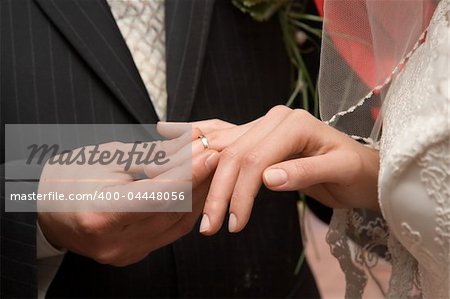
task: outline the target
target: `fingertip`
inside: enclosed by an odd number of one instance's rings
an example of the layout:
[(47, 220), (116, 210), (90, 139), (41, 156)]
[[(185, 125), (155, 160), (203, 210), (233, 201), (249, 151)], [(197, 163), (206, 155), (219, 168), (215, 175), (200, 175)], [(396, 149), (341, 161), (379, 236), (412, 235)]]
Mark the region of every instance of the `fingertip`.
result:
[(208, 232), (210, 228), (210, 224), (209, 217), (206, 213), (204, 213), (200, 224), (199, 231), (200, 233), (204, 234)]
[(263, 180), (265, 185), (270, 188), (275, 188), (280, 187), (284, 185), (288, 182), (288, 175), (286, 171), (284, 169), (280, 168), (269, 168), (264, 171), (263, 176)]
[(211, 236), (215, 234), (219, 231), (221, 226), (215, 223), (214, 217), (210, 217), (209, 218), (208, 213), (205, 212), (203, 215), (200, 226), (199, 231), (202, 234), (206, 236)]
[(205, 161), (205, 167), (211, 172), (217, 167), (219, 160), (219, 153), (213, 150), (208, 150), (208, 156)]
[(206, 236), (211, 236), (217, 233), (221, 228), (223, 223), (225, 211), (226, 207), (219, 201), (212, 200), (210, 194), (206, 199), (203, 211), (202, 225), (200, 225), (200, 233)]
[(228, 222), (228, 231), (231, 233), (238, 233), (242, 231), (246, 226), (249, 220), (249, 216), (245, 217), (244, 215), (238, 215), (238, 213), (230, 212)]
[(230, 213), (228, 223), (228, 231), (231, 233), (236, 233), (237, 231), (237, 218), (235, 214), (234, 213)]

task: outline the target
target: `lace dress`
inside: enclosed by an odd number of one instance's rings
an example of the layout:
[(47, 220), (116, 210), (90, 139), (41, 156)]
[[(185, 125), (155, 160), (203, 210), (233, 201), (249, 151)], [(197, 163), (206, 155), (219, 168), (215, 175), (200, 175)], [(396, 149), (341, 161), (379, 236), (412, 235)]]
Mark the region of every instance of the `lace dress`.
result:
[(449, 0), (443, 0), (438, 5), (428, 28), (425, 41), (415, 50), (402, 71), (392, 83), (383, 107), (383, 132), (380, 145), (379, 201), (383, 215), (368, 215), (367, 211), (355, 210), (335, 210), (327, 240), (330, 244), (332, 253), (337, 257), (345, 274), (347, 283), (346, 298), (358, 298), (362, 296), (367, 277), (376, 265), (380, 256), (391, 262), (392, 270), (387, 296), (391, 298), (450, 298), (450, 36), (450, 7)]

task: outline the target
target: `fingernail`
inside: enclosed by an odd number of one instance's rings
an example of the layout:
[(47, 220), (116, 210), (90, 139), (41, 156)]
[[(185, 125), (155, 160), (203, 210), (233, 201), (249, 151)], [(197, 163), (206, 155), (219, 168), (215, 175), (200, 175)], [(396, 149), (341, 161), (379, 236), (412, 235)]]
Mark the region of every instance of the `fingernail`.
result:
[(217, 165), (219, 158), (219, 157), (218, 153), (214, 152), (206, 159), (205, 164), (206, 168), (210, 171), (214, 170)]
[(229, 233), (230, 232), (235, 232), (237, 227), (237, 219), (234, 213), (231, 213), (229, 217), (228, 226)]
[(202, 233), (208, 231), (210, 227), (210, 223), (209, 218), (207, 214), (203, 214), (203, 215), (200, 226), (199, 232)]
[(265, 183), (266, 181), (267, 185), (273, 187), (282, 185), (286, 183), (288, 179), (287, 173), (282, 169), (270, 169), (264, 172)]

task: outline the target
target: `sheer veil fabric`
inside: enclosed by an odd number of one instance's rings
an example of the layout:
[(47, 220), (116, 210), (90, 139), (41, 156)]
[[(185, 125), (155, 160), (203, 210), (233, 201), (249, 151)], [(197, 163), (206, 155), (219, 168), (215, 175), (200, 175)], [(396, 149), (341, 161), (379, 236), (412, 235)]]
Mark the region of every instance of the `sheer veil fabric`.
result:
[[(346, 278), (346, 298), (362, 298), (368, 278), (378, 264), (380, 258), (387, 260), (392, 266), (389, 286), (383, 291), (388, 298), (450, 298), (449, 264), (450, 230), (450, 127), (449, 116), (450, 57), (449, 0), (325, 0), (322, 49), (319, 79), (319, 93), (321, 118), (334, 127), (374, 147), (380, 148), (381, 159), (379, 181), (379, 195), (382, 214), (364, 210), (335, 209), (327, 237), (332, 253), (338, 260)], [(403, 211), (393, 210), (391, 201), (395, 200), (396, 184), (400, 185), (413, 170), (417, 172), (417, 180), (408, 182), (411, 187), (406, 193), (405, 202), (416, 209), (405, 209), (405, 219), (419, 208), (430, 217), (419, 218), (416, 230), (410, 228), (415, 226), (403, 219)], [(425, 200), (423, 206), (415, 196), (423, 191)], [(428, 239), (424, 235), (428, 228), (431, 232)]]
[[(324, 10), (323, 35), (319, 81), (320, 113), (322, 119), (350, 134), (365, 137), (372, 137), (376, 140), (380, 133), (374, 122), (380, 116), (377, 112), (384, 100), (391, 81), (401, 69), (407, 59), (420, 43), (437, 3), (433, 0), (324, 0)], [(342, 60), (346, 63), (336, 63)]]

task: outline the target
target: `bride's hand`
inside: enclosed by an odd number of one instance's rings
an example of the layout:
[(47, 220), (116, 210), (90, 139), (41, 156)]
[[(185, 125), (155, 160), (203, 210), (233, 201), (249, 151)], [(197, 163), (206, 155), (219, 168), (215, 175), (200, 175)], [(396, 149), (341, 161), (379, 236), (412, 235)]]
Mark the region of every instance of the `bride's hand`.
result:
[(345, 207), (378, 209), (377, 196), (377, 179), (379, 163), (378, 152), (364, 146), (322, 122), (303, 110), (293, 110), (283, 106), (276, 106), (263, 117), (243, 127), (233, 126), (217, 131), (212, 130), (205, 134), (213, 148), (220, 151), (220, 161), (210, 187), (206, 201), (200, 231), (206, 235), (211, 235), (219, 231), (229, 206), (229, 215), (228, 228), (230, 232), (239, 232), (245, 227), (250, 216), (254, 199), (263, 181), (269, 189), (277, 191), (300, 190), (331, 207)]
[(211, 120), (206, 120), (188, 123), (175, 122), (159, 122), (157, 126), (158, 133), (166, 138), (171, 139), (178, 138), (184, 134), (188, 128), (186, 124), (189, 124), (192, 129), (192, 143), (183, 148), (179, 151), (174, 153), (168, 157), (169, 162), (163, 165), (158, 165), (158, 167), (148, 167), (147, 171), (150, 176), (157, 176), (171, 168), (175, 167), (190, 156), (194, 158), (202, 154), (205, 149), (199, 137), (199, 136), (203, 135), (207, 136), (210, 149), (220, 152), (233, 143), (259, 121), (260, 119), (241, 125), (237, 125), (218, 119), (209, 119)]

